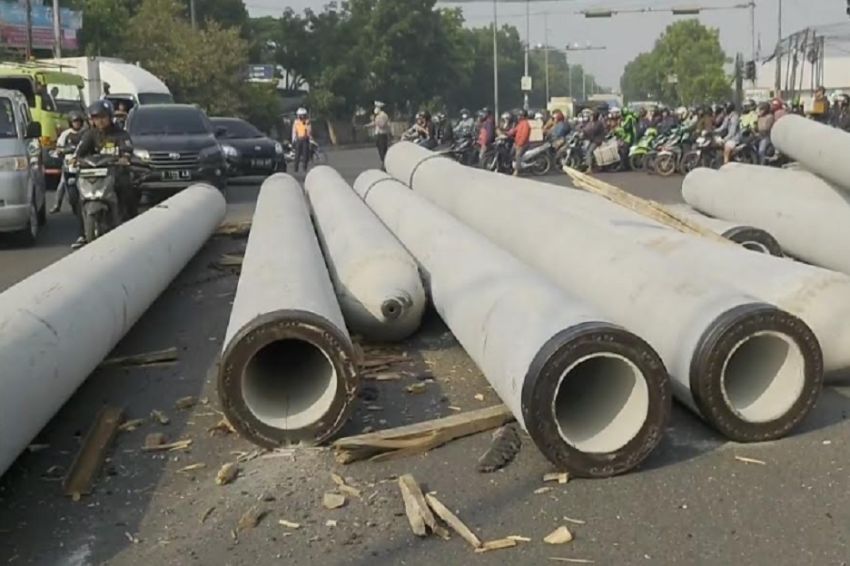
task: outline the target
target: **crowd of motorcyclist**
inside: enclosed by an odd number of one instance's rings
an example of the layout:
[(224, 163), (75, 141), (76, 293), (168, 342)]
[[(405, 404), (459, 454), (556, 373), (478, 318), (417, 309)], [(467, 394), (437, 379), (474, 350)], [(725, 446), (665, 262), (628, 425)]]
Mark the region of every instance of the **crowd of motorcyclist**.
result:
[[(789, 104), (778, 98), (760, 102), (748, 98), (739, 106), (731, 102), (671, 109), (661, 104), (636, 108), (611, 107), (604, 103), (580, 111), (570, 119), (560, 110), (536, 112), (533, 117), (542, 127), (543, 153), (530, 147), (531, 115), (525, 109), (502, 113), (497, 120), (488, 107), (479, 110), (476, 117), (467, 109), (463, 109), (453, 125), (444, 114), (417, 113), (414, 124), (401, 138), (431, 149), (448, 144), (447, 153), (461, 162), (515, 175), (530, 171), (535, 174), (544, 174), (554, 166), (569, 165), (580, 169), (645, 170), (666, 175), (675, 171), (686, 172), (697, 165), (718, 167), (724, 163), (736, 161), (766, 165), (781, 165), (783, 161), (771, 142), (770, 135), (775, 122), (791, 112), (850, 132), (850, 96), (837, 93), (830, 102), (824, 89), (819, 87), (807, 114), (798, 98)], [(663, 157), (658, 170), (654, 159), (659, 153)], [(609, 159), (601, 161), (599, 155), (607, 155)], [(547, 159), (551, 162), (548, 167), (543, 161)]]

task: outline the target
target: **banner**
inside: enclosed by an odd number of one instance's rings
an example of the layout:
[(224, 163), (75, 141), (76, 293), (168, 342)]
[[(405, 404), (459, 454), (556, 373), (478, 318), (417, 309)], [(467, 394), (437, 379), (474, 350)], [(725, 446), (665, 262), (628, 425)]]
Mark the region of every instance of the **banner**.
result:
[[(8, 47), (23, 48), (26, 44), (26, 9), (24, 5), (16, 2), (0, 1), (0, 43)], [(33, 45), (34, 49), (52, 49), (54, 45), (53, 28), (53, 11), (52, 6), (40, 5), (32, 5), (31, 10)], [(60, 11), (61, 31), (61, 41), (63, 49), (78, 49), (77, 33), (82, 26), (82, 12), (69, 9), (63, 7)]]

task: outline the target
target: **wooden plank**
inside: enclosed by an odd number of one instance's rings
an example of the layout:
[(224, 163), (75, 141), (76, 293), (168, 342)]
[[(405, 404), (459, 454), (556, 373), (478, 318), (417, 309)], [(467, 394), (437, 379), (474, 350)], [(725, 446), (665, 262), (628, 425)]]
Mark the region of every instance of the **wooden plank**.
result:
[(505, 538), (484, 542), (481, 547), (475, 550), (476, 553), (480, 553), (508, 548), (516, 547), (518, 543), (516, 540), (509, 538)]
[(338, 439), (334, 444), (337, 461), (344, 464), (372, 457), (379, 459), (386, 459), (420, 453), (440, 446), (455, 439), (496, 428), (514, 420), (513, 416), (505, 405), (497, 405), (483, 409), (461, 413), (410, 425)]
[(427, 494), (425, 497), (428, 504), (435, 514), (439, 517), (460, 536), (470, 544), (473, 548), (477, 549), (481, 547), (482, 543), (472, 530), (467, 527), (464, 523), (432, 494)]
[(577, 187), (596, 194), (628, 209), (683, 233), (701, 236), (716, 241), (730, 245), (731, 241), (679, 214), (654, 201), (642, 198), (625, 191), (616, 186), (571, 168), (565, 166), (564, 171)]
[(123, 419), (123, 408), (115, 407), (104, 407), (98, 414), (94, 423), (87, 433), (63, 483), (63, 487), (65, 494), (77, 500), (83, 495), (90, 494), (95, 480), (104, 461), (108, 450), (117, 433)]
[(172, 363), (177, 361), (179, 351), (177, 347), (172, 347), (162, 350), (149, 352), (135, 355), (120, 357), (110, 358), (104, 361), (100, 365), (101, 368), (118, 366), (126, 367), (131, 366), (143, 366), (157, 364)]
[(428, 528), (435, 534), (443, 538), (448, 538), (448, 533), (443, 527), (438, 524), (427, 503), (419, 485), (411, 474), (405, 474), (397, 478), (404, 503), (406, 513), (413, 532), (418, 536), (426, 536)]

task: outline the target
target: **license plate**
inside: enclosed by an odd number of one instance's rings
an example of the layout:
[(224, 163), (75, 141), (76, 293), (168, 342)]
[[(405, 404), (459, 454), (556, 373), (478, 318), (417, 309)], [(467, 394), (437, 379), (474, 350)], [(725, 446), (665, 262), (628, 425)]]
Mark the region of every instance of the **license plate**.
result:
[(167, 170), (163, 172), (163, 180), (191, 180), (191, 172), (188, 170)]
[(251, 162), (251, 167), (258, 168), (267, 168), (272, 166), (272, 159), (251, 159), (250, 164)]

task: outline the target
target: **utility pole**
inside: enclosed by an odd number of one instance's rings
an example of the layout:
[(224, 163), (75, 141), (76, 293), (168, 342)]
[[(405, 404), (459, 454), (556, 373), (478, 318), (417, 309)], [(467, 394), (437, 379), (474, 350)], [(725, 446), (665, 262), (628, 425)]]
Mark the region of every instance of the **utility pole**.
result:
[(26, 22), (26, 42), (25, 51), (26, 61), (28, 62), (32, 59), (33, 53), (32, 19), (32, 11), (31, 0), (25, 0)]
[(569, 62), (569, 57), (567, 53), (565, 53), (565, 57), (568, 77), (568, 95), (571, 99), (573, 97), (572, 78), (572, 68)]
[(499, 95), (498, 72), (498, 45), (497, 6), (497, 0), (493, 0), (493, 65), (494, 87), (494, 116), (499, 117)]
[(544, 13), (544, 55), (545, 77), (545, 105), (547, 108), (550, 100), (550, 98), (549, 52), (548, 35), (548, 17)]
[(58, 59), (62, 57), (62, 49), (61, 42), (62, 38), (61, 29), (61, 15), (59, 3), (59, 0), (53, 0), (53, 21), (54, 43), (54, 57)]
[(778, 37), (775, 55), (775, 63), (776, 67), (775, 78), (775, 96), (782, 98), (781, 79), (782, 51), (781, 52), (782, 32), (782, 0), (778, 0)]
[[(530, 0), (526, 0), (526, 39), (524, 63), (524, 76), (529, 77), (529, 59), (530, 37)], [(529, 100), (528, 91), (524, 91), (523, 104), (524, 109), (528, 111), (529, 105)]]
[(196, 11), (195, 0), (189, 0), (190, 6), (190, 15), (191, 25), (193, 29), (197, 29)]

